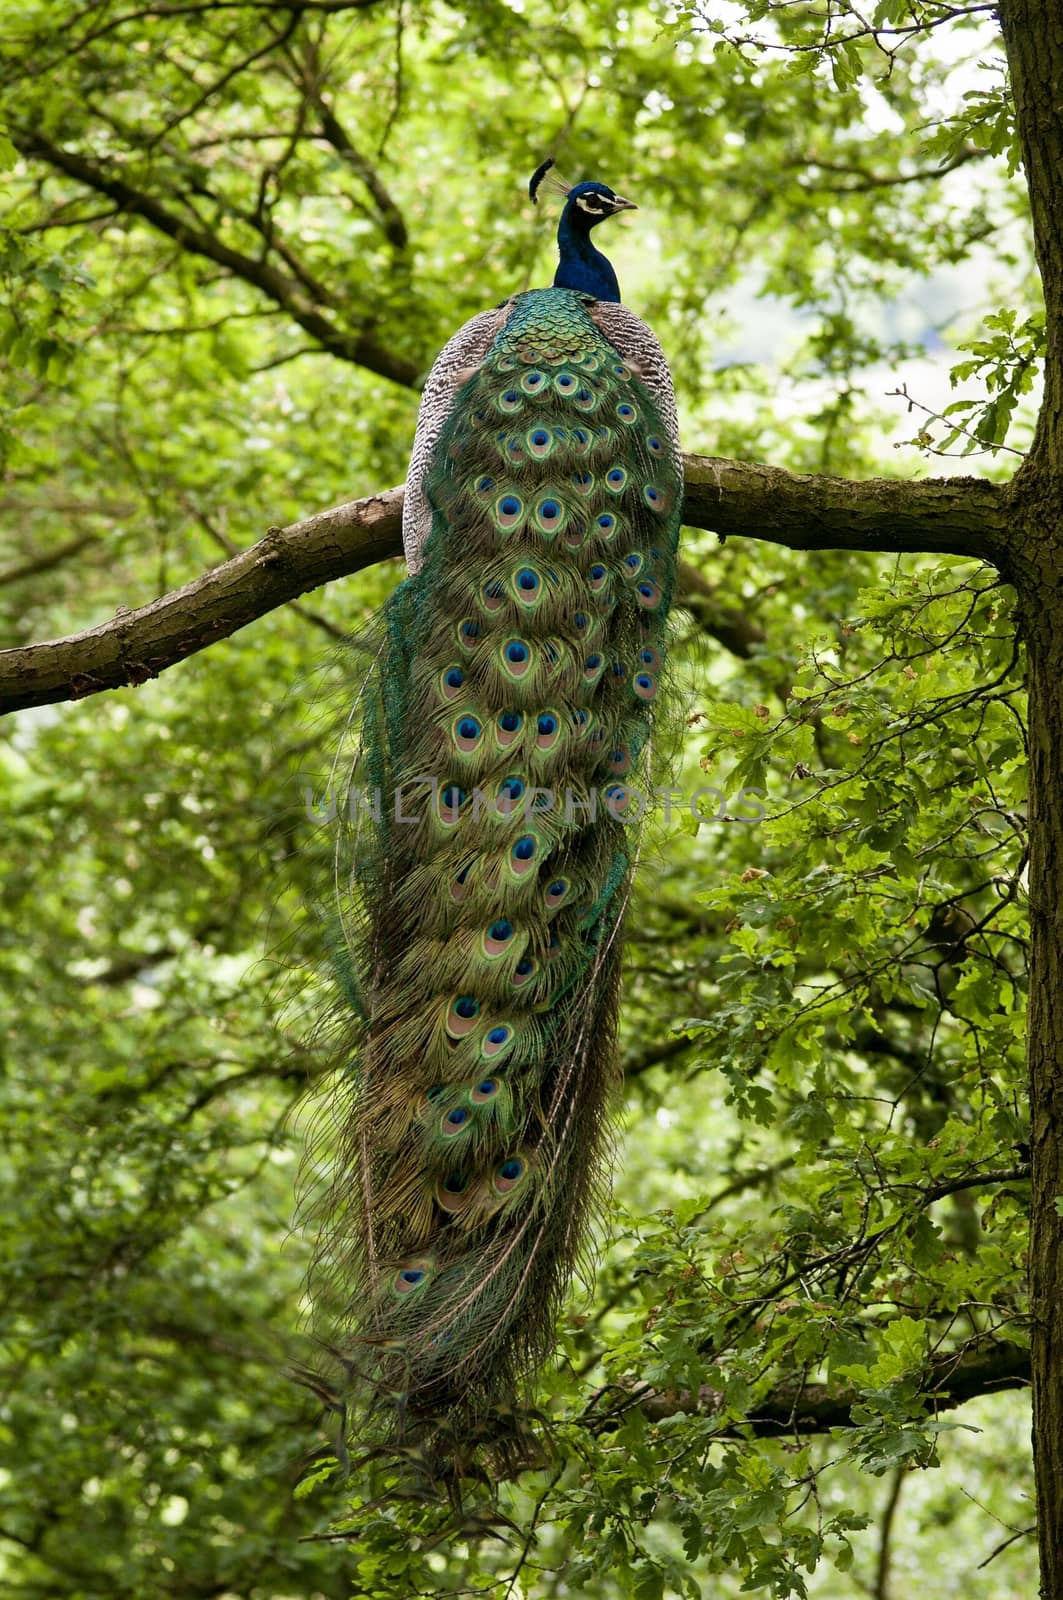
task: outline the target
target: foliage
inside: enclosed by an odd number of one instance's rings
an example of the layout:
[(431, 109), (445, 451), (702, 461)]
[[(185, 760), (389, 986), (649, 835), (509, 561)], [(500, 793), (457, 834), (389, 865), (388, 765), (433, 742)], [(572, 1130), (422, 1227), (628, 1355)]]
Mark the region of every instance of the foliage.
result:
[[(1031, 1518), (1022, 1460), (1023, 1398), (992, 1380), (1022, 1370), (1026, 1138), (1020, 1049), (1024, 872), (1022, 678), (1007, 594), (974, 565), (816, 553), (690, 536), (685, 556), (760, 632), (751, 656), (731, 657), (685, 612), (675, 650), (690, 728), (661, 787), (763, 790), (766, 820), (658, 809), (627, 949), (623, 1166), (594, 1291), (573, 1296), (541, 1395), (555, 1454), (545, 1472), (500, 1488), (499, 1523), (443, 1529), (436, 1509), (376, 1502), (364, 1474), (343, 1482), (315, 1398), (292, 1384), (306, 1243), (289, 1229), (306, 1087), (332, 1065), (316, 1032), (321, 928), (297, 909), (327, 893), (328, 829), (306, 813), (303, 775), (326, 772), (334, 728), (315, 710), (319, 665), (387, 594), (391, 567), (286, 608), (137, 690), (22, 715), (5, 729), (0, 1181), (5, 1209), (0, 1579), (28, 1598), (490, 1594), (899, 1596), (932, 1572), (940, 1594), (997, 1600), (1033, 1590), (1032, 1553), (1021, 1537), (979, 1566)], [(548, 271), (551, 231), (516, 187), (549, 148), (568, 173), (600, 172), (644, 206), (612, 239), (625, 297), (655, 324), (674, 363), (688, 447), (857, 476), (926, 464), (882, 449), (882, 395), (908, 353), (936, 347), (967, 388), (954, 417), (984, 445), (1014, 443), (1041, 342), (996, 38), (979, 9), (885, 0), (862, 28), (852, 7), (785, 6), (392, 0), (329, 7), (17, 0), (6, 9), (0, 119), (11, 140), (0, 246), (6, 445), (1, 607), (12, 645), (88, 626), (190, 579), (270, 526), (401, 478), (420, 373), (461, 318)], [(985, 296), (956, 314), (951, 274), (967, 264)], [(896, 308), (925, 293), (919, 326)]]

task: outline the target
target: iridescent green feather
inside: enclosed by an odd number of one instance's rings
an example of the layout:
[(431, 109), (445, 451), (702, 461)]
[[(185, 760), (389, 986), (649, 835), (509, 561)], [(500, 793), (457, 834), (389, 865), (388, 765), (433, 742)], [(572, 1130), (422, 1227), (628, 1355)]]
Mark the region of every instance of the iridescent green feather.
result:
[[(362, 823), (353, 882), (340, 887), (355, 913), (343, 916), (367, 1013), (340, 1170), (332, 1188), (323, 1256), (345, 1288), (345, 1346), (375, 1394), (389, 1401), (393, 1441), (414, 1442), (439, 1473), (461, 1428), (512, 1415), (519, 1383), (550, 1351), (557, 1307), (582, 1248), (588, 1211), (601, 1186), (608, 1114), (614, 1089), (620, 929), (637, 842), (628, 795), (644, 764), (662, 669), (681, 503), (680, 464), (650, 391), (599, 331), (581, 294), (557, 289), (520, 295), (482, 365), (457, 392), (425, 481), (434, 516), (422, 567), (390, 600), (363, 733), (365, 782), (382, 792), (379, 820)], [(495, 1457), (506, 1460), (503, 1422), (498, 1422)]]

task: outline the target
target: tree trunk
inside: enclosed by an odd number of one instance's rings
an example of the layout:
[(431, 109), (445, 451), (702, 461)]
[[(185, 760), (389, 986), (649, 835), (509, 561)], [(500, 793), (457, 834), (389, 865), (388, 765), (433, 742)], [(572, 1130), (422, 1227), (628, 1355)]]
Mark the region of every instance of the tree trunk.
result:
[(1037, 1498), (1043, 1600), (1063, 1600), (1063, 1219), (1055, 1204), (1063, 1192), (1063, 572), (1056, 568), (1051, 604), (1046, 604), (1048, 584), (1027, 604), (1030, 665), (1030, 843), (1031, 971), (1028, 1028), (1032, 1163), (1030, 1282), (1032, 1323), (1033, 1445)]
[(1010, 570), (1019, 590), (1030, 661), (1030, 842), (1031, 961), (1028, 1048), (1032, 1157), (1030, 1276), (1032, 1320), (1033, 1439), (1043, 1600), (1063, 1600), (1063, 1221), (1056, 1202), (1063, 1193), (1063, 0), (1005, 0), (1001, 13), (1034, 230), (1035, 249), (1045, 295), (1047, 339), (1044, 398), (1032, 451), (1012, 487), (1015, 518)]

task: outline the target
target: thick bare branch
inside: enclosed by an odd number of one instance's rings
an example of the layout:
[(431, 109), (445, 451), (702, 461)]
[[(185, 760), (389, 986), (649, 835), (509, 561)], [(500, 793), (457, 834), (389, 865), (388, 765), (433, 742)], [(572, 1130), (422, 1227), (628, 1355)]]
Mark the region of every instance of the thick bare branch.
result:
[(0, 711), (82, 697), (108, 689), (137, 685), (307, 591), (400, 553), (401, 489), (396, 489), (317, 514), (286, 529), (272, 528), (260, 542), (186, 586), (136, 610), (122, 610), (109, 622), (63, 639), (0, 652)]
[(958, 477), (909, 481), (890, 479), (850, 480), (818, 475), (795, 474), (781, 468), (704, 456), (688, 456), (685, 460), (684, 522), (722, 535), (737, 534), (802, 550), (847, 550), (880, 553), (938, 553), (1007, 565), (1008, 487), (979, 479)]
[[(140, 683), (317, 586), (400, 553), (401, 488), (338, 506), (284, 528), (272, 528), (258, 544), (179, 590), (79, 635), (0, 652), (0, 713)], [(689, 455), (686, 459), (685, 523), (722, 534), (737, 534), (804, 550), (839, 549), (879, 553), (928, 552), (1003, 562), (1008, 488), (975, 479), (853, 481), (795, 474), (758, 464)], [(702, 626), (738, 654), (748, 653), (757, 640), (749, 630), (738, 636), (733, 610), (705, 593), (708, 584), (691, 582), (690, 605)]]

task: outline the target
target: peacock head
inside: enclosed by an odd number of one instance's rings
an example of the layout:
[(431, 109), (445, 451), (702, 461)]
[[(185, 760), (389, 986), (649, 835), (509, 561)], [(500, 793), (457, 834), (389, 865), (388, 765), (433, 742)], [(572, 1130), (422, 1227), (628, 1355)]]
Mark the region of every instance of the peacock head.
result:
[[(597, 223), (621, 211), (639, 209), (635, 204), (618, 195), (607, 185), (595, 180), (588, 180), (575, 185), (568, 184), (554, 173), (546, 186), (566, 196), (558, 230), (559, 264), (554, 280), (555, 287), (572, 289), (605, 301), (620, 301), (620, 292), (612, 266), (590, 241), (590, 231)], [(529, 184), (530, 198), (535, 202), (539, 188), (554, 162), (547, 159), (536, 171)]]
[[(547, 187), (567, 197), (562, 216), (562, 224), (586, 233), (599, 222), (620, 211), (638, 209), (636, 204), (618, 195), (607, 185), (595, 180), (587, 180), (572, 186), (555, 173), (547, 180)], [(529, 194), (534, 204), (541, 185), (554, 164), (552, 159), (547, 159), (538, 168), (529, 183)]]
[(576, 185), (569, 190), (563, 214), (571, 227), (587, 232), (605, 218), (621, 211), (638, 209), (636, 204), (618, 195), (606, 185), (593, 179)]

